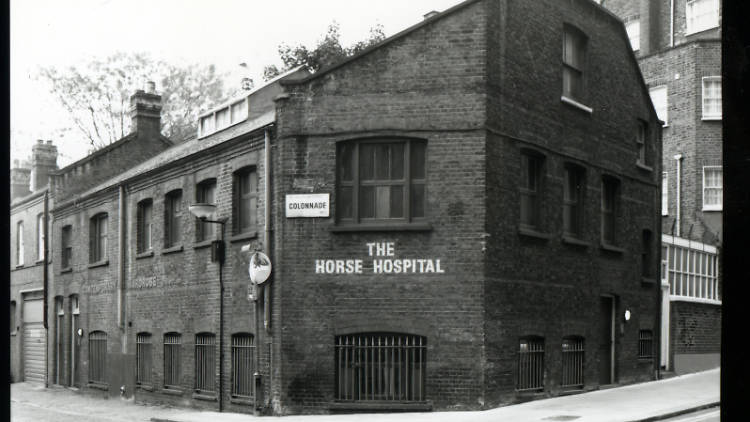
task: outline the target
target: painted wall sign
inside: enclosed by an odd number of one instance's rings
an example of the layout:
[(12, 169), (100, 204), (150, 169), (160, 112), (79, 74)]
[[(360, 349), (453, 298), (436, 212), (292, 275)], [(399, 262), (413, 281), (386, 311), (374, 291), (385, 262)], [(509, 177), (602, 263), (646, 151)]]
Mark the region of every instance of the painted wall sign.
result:
[(287, 194), (285, 199), (286, 218), (305, 217), (329, 217), (330, 213), (330, 193), (323, 194)]
[(395, 258), (395, 242), (374, 242), (366, 244), (369, 259), (315, 259), (315, 274), (427, 274), (431, 273), (440, 274), (445, 273), (445, 269), (441, 264), (441, 259), (429, 258)]

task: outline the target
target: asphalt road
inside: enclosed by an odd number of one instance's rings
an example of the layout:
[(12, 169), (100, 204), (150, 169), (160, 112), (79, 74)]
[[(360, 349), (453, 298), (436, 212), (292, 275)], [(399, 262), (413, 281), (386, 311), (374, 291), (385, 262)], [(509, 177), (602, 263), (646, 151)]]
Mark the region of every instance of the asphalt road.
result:
[(716, 407), (692, 413), (687, 414), (664, 420), (664, 422), (720, 422), (720, 409)]

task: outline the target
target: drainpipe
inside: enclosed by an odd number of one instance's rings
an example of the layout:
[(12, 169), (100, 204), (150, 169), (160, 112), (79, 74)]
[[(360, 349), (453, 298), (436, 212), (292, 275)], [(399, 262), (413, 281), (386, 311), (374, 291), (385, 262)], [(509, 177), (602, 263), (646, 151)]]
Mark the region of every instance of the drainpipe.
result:
[[(126, 194), (124, 185), (120, 185), (119, 190), (119, 208), (118, 231), (118, 279), (117, 302), (117, 325), (122, 330), (125, 328), (124, 321), (125, 274), (126, 252), (128, 248), (126, 242), (126, 227), (127, 223), (126, 214), (127, 210), (126, 203)], [(125, 343), (123, 338), (122, 346), (124, 353)]]
[(48, 285), (49, 281), (48, 272), (48, 255), (49, 249), (48, 245), (49, 239), (48, 233), (49, 191), (49, 183), (48, 188), (44, 193), (43, 226), (43, 257), (44, 261), (43, 266), (43, 326), (45, 330), (46, 347), (45, 348), (45, 387), (49, 388), (49, 358), (48, 360), (49, 348), (48, 311)]
[(682, 154), (677, 154), (672, 157), (677, 161), (676, 192), (676, 236), (680, 238), (681, 216), (681, 161), (683, 157)]
[(670, 0), (670, 47), (674, 47), (674, 0)]
[[(270, 181), (271, 173), (271, 150), (270, 129), (264, 130), (264, 159), (265, 163), (264, 167), (265, 179), (264, 187), (265, 193), (265, 217), (263, 245), (267, 255), (272, 259), (270, 243), (271, 198), (271, 185)], [(264, 328), (270, 333), (270, 288), (264, 293)]]

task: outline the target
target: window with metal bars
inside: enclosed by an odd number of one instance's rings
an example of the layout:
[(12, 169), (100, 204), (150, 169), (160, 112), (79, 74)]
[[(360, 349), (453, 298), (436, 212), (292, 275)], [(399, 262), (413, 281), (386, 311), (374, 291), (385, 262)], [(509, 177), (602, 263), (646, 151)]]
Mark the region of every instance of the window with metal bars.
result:
[(152, 352), (151, 335), (150, 333), (138, 333), (136, 337), (136, 368), (137, 366), (136, 383), (139, 385), (151, 385)]
[(639, 353), (638, 355), (639, 359), (653, 359), (653, 334), (652, 330), (639, 330), (639, 341), (638, 345), (639, 349)]
[(216, 391), (215, 386), (215, 375), (216, 371), (215, 362), (215, 335), (211, 333), (198, 333), (195, 339), (195, 391), (199, 393), (213, 393)]
[(180, 380), (180, 362), (181, 340), (181, 334), (172, 332), (174, 333), (166, 333), (164, 336), (164, 388), (179, 388)]
[(540, 391), (544, 389), (544, 339), (540, 337), (531, 337), (521, 339), (519, 343), (517, 390), (522, 391)]
[(254, 362), (255, 348), (253, 335), (246, 333), (240, 333), (232, 335), (231, 351), (232, 359), (232, 397), (248, 398), (253, 397), (253, 382)]
[(563, 339), (562, 348), (562, 387), (572, 387), (583, 388), (584, 384), (584, 340), (582, 337), (572, 336)]
[(426, 337), (416, 335), (393, 333), (360, 333), (347, 335), (337, 336), (335, 340), (336, 378), (336, 398), (341, 401), (385, 401), (418, 402), (425, 400)]
[(106, 363), (107, 341), (107, 334), (102, 331), (94, 331), (89, 334), (89, 383), (106, 383)]

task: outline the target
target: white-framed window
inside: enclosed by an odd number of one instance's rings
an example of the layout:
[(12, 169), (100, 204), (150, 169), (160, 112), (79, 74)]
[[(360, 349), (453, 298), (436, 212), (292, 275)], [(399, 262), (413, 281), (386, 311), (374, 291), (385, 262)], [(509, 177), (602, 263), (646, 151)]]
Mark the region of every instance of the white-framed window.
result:
[(649, 91), (650, 96), (656, 112), (659, 119), (663, 121), (663, 126), (668, 126), (668, 93), (666, 85), (662, 85), (651, 88)]
[(44, 215), (40, 213), (37, 217), (37, 261), (41, 261), (44, 260), (44, 244), (45, 240), (44, 233), (45, 220)]
[(16, 266), (24, 266), (24, 225), (23, 221), (19, 221), (17, 224), (16, 250)]
[(640, 48), (640, 19), (636, 17), (630, 20), (625, 24), (625, 28), (633, 51), (638, 51)]
[(721, 166), (703, 166), (703, 210), (711, 211), (722, 210), (723, 198), (722, 186), (723, 170)]
[(566, 25), (563, 32), (562, 67), (563, 86), (562, 95), (577, 102), (581, 102), (584, 94), (584, 73), (587, 38), (581, 31), (574, 27)]
[(719, 0), (687, 0), (686, 5), (686, 34), (690, 34), (702, 31), (719, 26)]
[(667, 235), (662, 235), (662, 256), (663, 278), (670, 283), (670, 300), (688, 301), (721, 304), (721, 285), (719, 281), (719, 262), (716, 247)]
[(204, 137), (238, 123), (245, 121), (248, 117), (248, 99), (246, 97), (236, 101), (232, 102), (219, 107), (210, 112), (199, 117), (199, 132), (198, 137)]
[(662, 181), (661, 204), (661, 216), (668, 216), (668, 173), (663, 171), (662, 176)]
[(719, 76), (702, 77), (702, 118), (705, 120), (716, 120), (722, 118), (722, 104), (721, 81), (721, 77)]

